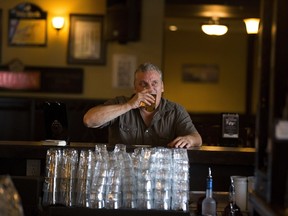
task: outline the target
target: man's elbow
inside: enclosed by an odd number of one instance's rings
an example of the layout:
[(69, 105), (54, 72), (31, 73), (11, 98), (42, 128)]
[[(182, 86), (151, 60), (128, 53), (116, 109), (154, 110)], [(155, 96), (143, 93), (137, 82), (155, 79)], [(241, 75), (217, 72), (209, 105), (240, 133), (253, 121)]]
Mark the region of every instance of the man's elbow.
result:
[(202, 139), (201, 135), (197, 132), (198, 133), (194, 133), (193, 135), (195, 143), (194, 146), (200, 147), (201, 145), (202, 147), (203, 142), (202, 144)]
[(91, 128), (95, 127), (92, 120), (91, 119), (86, 113), (83, 118), (83, 123), (86, 127)]
[(199, 140), (198, 145), (199, 147), (202, 146), (203, 142), (201, 136), (199, 134)]

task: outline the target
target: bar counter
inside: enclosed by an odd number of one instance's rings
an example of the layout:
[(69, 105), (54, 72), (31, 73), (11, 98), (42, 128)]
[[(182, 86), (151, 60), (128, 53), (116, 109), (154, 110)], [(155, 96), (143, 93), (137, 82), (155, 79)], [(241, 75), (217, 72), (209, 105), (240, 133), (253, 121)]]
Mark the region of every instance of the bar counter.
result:
[[(79, 150), (86, 149), (95, 149), (95, 143), (89, 143), (71, 142), (68, 146), (46, 145), (41, 141), (0, 141), (0, 175), (11, 175), (15, 185), (22, 199), (25, 215), (39, 215), (35, 212), (39, 205), (39, 198), (41, 201), (43, 178), (45, 174), (46, 151), (51, 148), (71, 148)], [(190, 191), (205, 191), (206, 185), (206, 177), (208, 173), (208, 167), (211, 167), (213, 178), (213, 190), (216, 192), (226, 191), (227, 193), (230, 183), (230, 175), (236, 175), (249, 176), (254, 175), (255, 148), (209, 146), (202, 146), (189, 149), (188, 152), (190, 167), (189, 173), (190, 175)], [(28, 166), (31, 161), (39, 163), (40, 169), (38, 173), (32, 175), (28, 173)], [(130, 152), (140, 146), (127, 146), (127, 151)], [(115, 147), (107, 145), (108, 150), (112, 151)]]
[[(211, 167), (214, 180), (214, 190), (219, 191), (227, 191), (229, 186), (230, 179), (229, 178), (230, 175), (243, 175), (248, 176), (254, 174), (255, 148), (208, 146), (203, 145), (202, 147), (189, 148), (188, 153), (190, 165), (190, 190), (196, 191), (205, 190), (205, 179), (208, 171), (208, 167)], [(64, 146), (48, 145), (44, 145), (42, 141), (37, 142), (29, 141), (0, 141), (0, 161), (3, 161), (5, 165), (0, 167), (0, 174), (9, 174), (15, 176), (26, 176), (26, 166), (27, 160), (39, 160), (41, 163), (40, 176), (45, 176), (45, 163), (46, 153), (49, 148), (73, 148), (78, 150), (87, 149), (95, 149), (95, 143), (87, 143), (71, 142), (70, 145)], [(137, 146), (127, 146), (127, 151), (133, 151)], [(110, 151), (114, 150), (114, 146), (107, 145), (108, 150)], [(197, 178), (194, 178), (194, 173), (197, 173)]]
[[(228, 147), (216, 146), (206, 146), (204, 145), (200, 147), (195, 147), (188, 149), (189, 158), (190, 162), (195, 163), (206, 163), (225, 164), (250, 165), (254, 163), (255, 148)], [(94, 149), (96, 143), (90, 143), (72, 142), (68, 145), (64, 146), (50, 145), (45, 145), (45, 141), (0, 141), (0, 158), (20, 158), (41, 159), (45, 158), (47, 149), (55, 147), (60, 148), (72, 148), (81, 150), (82, 149)], [(141, 146), (127, 146), (127, 151), (131, 151), (136, 148)], [(107, 143), (107, 149), (112, 150), (115, 146), (109, 146)], [(142, 146), (144, 147), (152, 147), (150, 146)], [(237, 156), (237, 159), (234, 157)]]

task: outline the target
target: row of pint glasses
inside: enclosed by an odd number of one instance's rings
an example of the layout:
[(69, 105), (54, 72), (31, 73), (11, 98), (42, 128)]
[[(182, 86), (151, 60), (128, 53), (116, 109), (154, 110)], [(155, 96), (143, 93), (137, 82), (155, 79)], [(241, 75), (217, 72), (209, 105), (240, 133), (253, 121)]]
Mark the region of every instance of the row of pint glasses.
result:
[(46, 160), (46, 174), (43, 189), (43, 205), (53, 205), (76, 206), (80, 207), (116, 209), (123, 208), (149, 209), (189, 211), (189, 163), (186, 149), (173, 149), (161, 147), (149, 148), (135, 148), (133, 152), (126, 152), (126, 146), (122, 144), (117, 144), (113, 151), (107, 151), (106, 144), (96, 144), (95, 150), (86, 150), (62, 149), (52, 148), (47, 151)]

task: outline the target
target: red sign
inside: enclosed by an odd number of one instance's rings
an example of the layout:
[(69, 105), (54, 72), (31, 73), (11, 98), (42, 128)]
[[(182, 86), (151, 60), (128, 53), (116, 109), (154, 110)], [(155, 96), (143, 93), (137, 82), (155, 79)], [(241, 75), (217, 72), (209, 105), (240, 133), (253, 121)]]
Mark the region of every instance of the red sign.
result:
[(12, 72), (0, 71), (0, 88), (10, 89), (17, 90), (39, 90), (40, 88), (40, 72)]

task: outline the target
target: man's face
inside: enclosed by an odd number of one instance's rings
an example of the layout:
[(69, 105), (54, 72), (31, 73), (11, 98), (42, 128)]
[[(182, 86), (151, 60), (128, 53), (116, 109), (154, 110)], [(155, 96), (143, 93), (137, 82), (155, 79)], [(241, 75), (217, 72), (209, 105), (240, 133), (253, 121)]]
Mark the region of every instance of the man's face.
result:
[(156, 107), (159, 105), (162, 94), (164, 91), (164, 85), (162, 80), (161, 79), (160, 74), (155, 71), (152, 70), (144, 73), (142, 72), (137, 72), (135, 75), (135, 77), (134, 88), (136, 92), (141, 92), (146, 89), (150, 93), (156, 93), (157, 97), (156, 98)]

